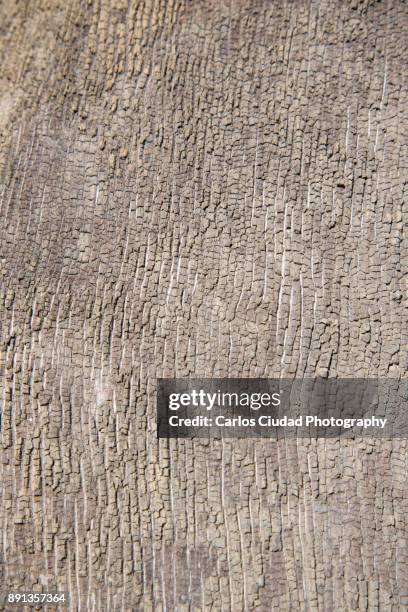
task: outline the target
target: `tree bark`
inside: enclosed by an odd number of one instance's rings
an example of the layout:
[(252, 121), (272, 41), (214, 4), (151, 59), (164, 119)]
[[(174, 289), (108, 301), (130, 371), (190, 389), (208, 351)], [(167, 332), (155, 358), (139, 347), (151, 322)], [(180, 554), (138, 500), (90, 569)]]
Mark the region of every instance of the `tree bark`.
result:
[(69, 590), (71, 610), (284, 611), (405, 610), (408, 603), (408, 505), (406, 440), (156, 440), (156, 377), (407, 376), (407, 167), (408, 10), (405, 1), (140, 0), (29, 0), (15, 3), (3, 0), (1, 39), (1, 259), (2, 443), (1, 460), (2, 590)]

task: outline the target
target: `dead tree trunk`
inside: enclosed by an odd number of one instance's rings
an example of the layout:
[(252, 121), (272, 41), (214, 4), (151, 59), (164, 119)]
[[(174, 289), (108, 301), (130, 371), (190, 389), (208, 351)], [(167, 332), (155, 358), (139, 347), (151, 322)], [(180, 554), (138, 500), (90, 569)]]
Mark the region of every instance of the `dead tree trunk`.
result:
[(71, 592), (70, 610), (188, 610), (275, 611), (403, 610), (408, 603), (406, 441), (290, 441), (157, 441), (155, 427), (155, 377), (403, 376), (407, 363), (406, 235), (407, 85), (408, 10), (405, 1), (130, 0), (2, 2), (1, 173), (2, 452), (1, 459), (2, 590), (65, 589)]

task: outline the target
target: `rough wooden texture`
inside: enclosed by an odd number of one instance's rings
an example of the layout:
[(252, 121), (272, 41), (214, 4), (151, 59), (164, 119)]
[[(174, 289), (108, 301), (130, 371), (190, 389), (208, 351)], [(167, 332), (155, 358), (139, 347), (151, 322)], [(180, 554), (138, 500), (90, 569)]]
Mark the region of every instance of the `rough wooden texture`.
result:
[(155, 376), (404, 376), (407, 369), (407, 241), (408, 145), (407, 90), (408, 6), (404, 1), (140, 0), (1, 0), (1, 340), (2, 370), (1, 531), (1, 589), (66, 588), (71, 592), (71, 610), (283, 611), (406, 610), (408, 605), (408, 532), (407, 443), (403, 441), (223, 441), (157, 441), (155, 427)]

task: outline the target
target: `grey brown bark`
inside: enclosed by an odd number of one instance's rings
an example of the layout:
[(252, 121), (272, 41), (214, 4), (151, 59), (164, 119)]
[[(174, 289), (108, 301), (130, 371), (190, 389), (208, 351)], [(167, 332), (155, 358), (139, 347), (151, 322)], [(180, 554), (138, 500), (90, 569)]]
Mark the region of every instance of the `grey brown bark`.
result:
[(1, 271), (2, 441), (1, 460), (2, 590), (65, 589), (71, 592), (71, 610), (280, 610), (406, 610), (408, 605), (407, 444), (405, 440), (157, 441), (155, 417), (156, 376), (302, 377), (307, 376), (407, 376), (407, 87), (408, 7), (404, 1), (321, 1), (101, 0), (97, 2), (44, 0), (20, 2), (3, 1), (1, 5)]

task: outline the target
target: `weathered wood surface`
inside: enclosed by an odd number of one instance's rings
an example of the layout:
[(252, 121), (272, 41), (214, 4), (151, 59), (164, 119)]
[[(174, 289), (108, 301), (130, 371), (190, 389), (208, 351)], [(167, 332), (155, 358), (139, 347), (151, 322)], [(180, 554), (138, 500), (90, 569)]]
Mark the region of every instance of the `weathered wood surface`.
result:
[(406, 237), (408, 149), (407, 92), (408, 5), (402, 1), (135, 0), (3, 1), (1, 23), (1, 270), (2, 430), (1, 471), (2, 589), (65, 588), (71, 592), (71, 610), (170, 610), (276, 611), (407, 610), (408, 601), (408, 532), (407, 445), (405, 441), (228, 441), (206, 445), (204, 441), (157, 441), (155, 430), (155, 376), (402, 376), (407, 369), (407, 241)]

